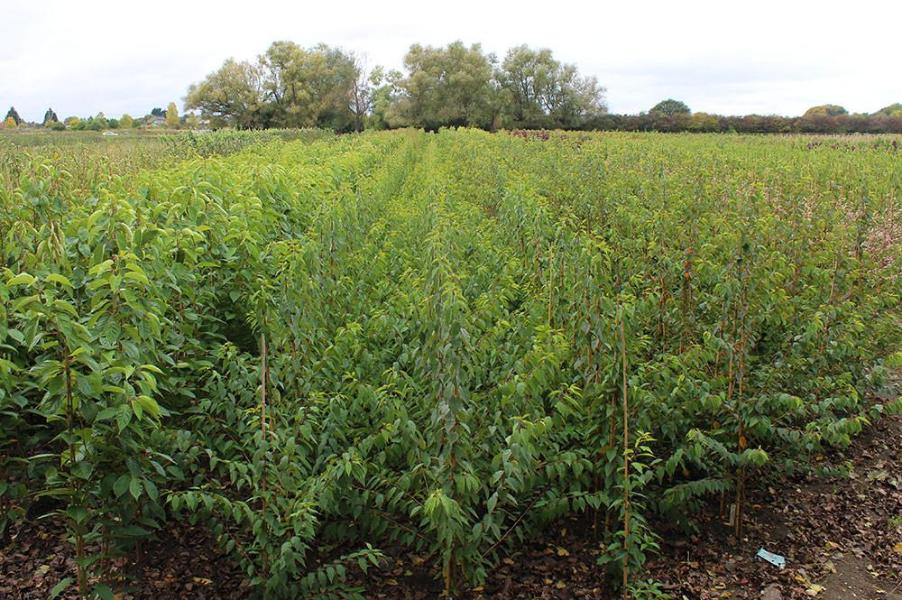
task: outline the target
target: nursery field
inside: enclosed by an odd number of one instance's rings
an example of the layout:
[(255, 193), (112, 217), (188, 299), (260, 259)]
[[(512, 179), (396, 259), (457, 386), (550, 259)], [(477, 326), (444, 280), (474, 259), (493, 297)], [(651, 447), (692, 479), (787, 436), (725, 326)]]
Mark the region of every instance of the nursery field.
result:
[(316, 132), (228, 133), (138, 139), (127, 143), (0, 145), (0, 545), (9, 548), (36, 521), (64, 527), (71, 568), (45, 581), (39, 597), (150, 597), (146, 583), (128, 575), (160, 533), (178, 526), (203, 531), (243, 577), (241, 594), (272, 598), (368, 596), (368, 581), (392, 553), (416, 555), (427, 589), (451, 598), (479, 592), (492, 572), (532, 540), (574, 522), (597, 539), (595, 562), (608, 596), (665, 597), (643, 569), (669, 530), (692, 530), (699, 510), (716, 506), (735, 537), (742, 538), (750, 491), (798, 474), (836, 475), (821, 460), (902, 407), (891, 384), (902, 360), (902, 167), (896, 138), (445, 131), (402, 131), (336, 136)]

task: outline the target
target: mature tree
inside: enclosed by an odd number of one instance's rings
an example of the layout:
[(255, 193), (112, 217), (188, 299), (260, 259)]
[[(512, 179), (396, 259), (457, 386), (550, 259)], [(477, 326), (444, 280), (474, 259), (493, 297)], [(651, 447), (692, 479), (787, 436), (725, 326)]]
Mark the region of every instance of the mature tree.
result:
[(405, 78), (399, 70), (392, 70), (386, 73), (380, 68), (371, 74), (372, 96), (372, 108), (367, 120), (366, 127), (379, 130), (406, 125), (406, 121), (399, 111), (402, 92), (400, 82)]
[(411, 47), (403, 59), (408, 75), (398, 83), (400, 94), (397, 103), (397, 111), (402, 121), (414, 126), (435, 129), (442, 126), (470, 126), (487, 128), (492, 125), (496, 113), (495, 92), (493, 84), (493, 56), (484, 54), (479, 43), (468, 47), (458, 40), (444, 48), (437, 48), (416, 44)]
[(168, 106), (166, 111), (165, 122), (167, 127), (173, 129), (177, 129), (180, 123), (178, 110), (177, 106), (175, 102), (170, 102)]
[(874, 113), (873, 112), (873, 116), (896, 117), (902, 117), (902, 103), (894, 103), (879, 110)]
[(233, 126), (243, 129), (269, 126), (263, 113), (264, 105), (260, 68), (245, 61), (239, 62), (229, 58), (218, 70), (210, 74), (201, 82), (190, 86), (185, 102), (185, 110), (199, 109), (203, 117), (208, 119), (216, 126)]
[(135, 124), (133, 118), (129, 114), (125, 113), (120, 117), (119, 122), (119, 128), (124, 129), (129, 129), (133, 128)]
[(698, 112), (691, 115), (688, 127), (689, 131), (706, 132), (714, 132), (719, 130), (720, 124), (718, 116), (703, 112)]
[(53, 108), (48, 108), (45, 113), (44, 118), (42, 123), (44, 127), (50, 127), (53, 123), (60, 122), (56, 114), (52, 109)]
[(560, 65), (553, 57), (551, 51), (546, 49), (532, 50), (526, 44), (509, 50), (496, 76), (503, 94), (504, 110), (506, 118), (512, 127), (546, 127), (548, 123), (548, 114), (544, 94), (550, 88)]
[(353, 129), (358, 132), (363, 130), (369, 117), (375, 111), (376, 94), (386, 77), (383, 68), (377, 65), (371, 72), (367, 69), (364, 61), (356, 58), (356, 63), (358, 74), (351, 88), (349, 102), (350, 111), (353, 116)]
[(663, 115), (671, 117), (677, 115), (689, 115), (691, 112), (689, 107), (684, 102), (672, 99), (667, 99), (660, 102), (650, 109), (649, 113), (656, 115)]
[(576, 127), (583, 124), (586, 120), (605, 113), (604, 92), (594, 77), (581, 77), (574, 65), (563, 64), (554, 59), (552, 52), (547, 49), (534, 50), (524, 44), (509, 50), (495, 77), (502, 93), (502, 105), (506, 123), (513, 127)]
[(313, 67), (309, 74), (314, 99), (318, 98), (320, 102), (313, 102), (317, 109), (316, 126), (341, 131), (349, 131), (362, 128), (365, 116), (370, 109), (371, 102), (370, 97), (371, 91), (366, 70), (362, 62), (353, 54), (323, 45), (319, 45), (309, 51), (313, 58)]
[(810, 107), (804, 114), (803, 117), (833, 117), (842, 115), (846, 115), (849, 113), (843, 106), (828, 104)]
[(81, 121), (80, 117), (74, 116), (69, 116), (64, 121), (64, 125), (71, 129), (77, 129), (77, 128)]
[(156, 107), (151, 110), (150, 114), (151, 116), (160, 117), (165, 117), (165, 112), (162, 108), (158, 107)]
[(6, 119), (12, 118), (15, 122), (16, 126), (22, 123), (22, 120), (14, 107), (10, 107), (10, 108), (6, 115)]
[(71, 129), (78, 130), (83, 130), (98, 131), (110, 128), (109, 120), (105, 116), (103, 112), (99, 112), (96, 116), (81, 120), (76, 120), (70, 127)]
[(848, 112), (843, 106), (827, 104), (809, 108), (798, 121), (798, 127), (799, 131), (809, 133), (840, 133), (845, 132), (848, 122)]
[(264, 96), (271, 110), (270, 119), (273, 125), (284, 127), (327, 127), (343, 131), (352, 127), (355, 119), (351, 107), (351, 100), (359, 80), (360, 70), (354, 56), (323, 44), (307, 49), (288, 41), (276, 41), (259, 58)]
[(241, 128), (270, 127), (321, 127), (347, 131), (362, 126), (362, 117), (370, 107), (369, 91), (356, 58), (352, 55), (323, 44), (307, 49), (287, 40), (273, 43), (255, 64), (230, 60), (200, 83), (191, 86), (186, 99), (186, 109), (200, 109), (202, 115), (218, 125), (234, 125)]

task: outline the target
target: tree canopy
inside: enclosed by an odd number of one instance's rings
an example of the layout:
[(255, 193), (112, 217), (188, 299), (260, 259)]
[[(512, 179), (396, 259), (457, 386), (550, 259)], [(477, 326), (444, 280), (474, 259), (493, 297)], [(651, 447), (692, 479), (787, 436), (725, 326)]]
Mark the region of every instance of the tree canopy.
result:
[(210, 74), (198, 84), (192, 84), (189, 89), (185, 104), (186, 109), (198, 109), (217, 126), (231, 125), (242, 129), (264, 127), (266, 122), (263, 113), (263, 92), (259, 67), (246, 61), (239, 62), (229, 58), (218, 70)]
[(556, 60), (551, 50), (520, 45), (509, 49), (500, 61), (477, 44), (467, 45), (458, 40), (445, 46), (412, 45), (404, 56), (403, 69), (389, 71), (377, 66), (368, 71), (354, 54), (322, 44), (306, 48), (289, 41), (276, 41), (254, 61), (239, 61), (232, 58), (187, 91), (185, 110), (196, 110), (213, 127), (233, 126), (238, 128), (301, 127), (327, 128), (342, 132), (411, 126), (433, 130), (443, 127), (582, 129), (604, 129), (678, 131), (813, 132), (894, 132), (902, 130), (902, 104), (890, 105), (871, 115), (849, 115), (843, 107), (829, 104), (810, 108), (803, 117), (782, 117), (775, 115), (728, 116), (705, 113), (693, 114), (686, 103), (669, 97), (640, 115), (612, 115), (607, 112), (604, 87), (594, 77), (581, 75), (576, 66)]
[(180, 122), (178, 108), (175, 102), (170, 102), (167, 108), (165, 118), (166, 126), (170, 128), (174, 129), (178, 127)]
[(874, 113), (873, 112), (873, 116), (898, 117), (902, 117), (902, 103), (895, 103), (882, 108)]
[(202, 81), (189, 87), (185, 109), (197, 109), (216, 126), (231, 125), (241, 128), (284, 127), (324, 127), (339, 131), (360, 130), (366, 125), (377, 128), (407, 126), (435, 129), (445, 126), (468, 126), (489, 129), (497, 126), (575, 128), (587, 119), (605, 113), (604, 90), (594, 77), (582, 77), (574, 65), (557, 62), (549, 49), (534, 50), (522, 45), (510, 50), (500, 66), (493, 55), (485, 53), (479, 43), (468, 46), (457, 40), (443, 47), (412, 45), (404, 57), (404, 72), (387, 72), (378, 66), (369, 73), (354, 55), (322, 44), (307, 49), (288, 41), (275, 41), (254, 63), (230, 59)]
[(517, 127), (569, 128), (578, 126), (586, 118), (605, 113), (604, 90), (594, 77), (581, 77), (575, 66), (558, 62), (549, 49), (532, 49), (524, 44), (509, 50), (495, 76), (502, 95), (502, 103), (506, 125)]
[(14, 107), (11, 106), (6, 115), (5, 120), (12, 118), (16, 126), (21, 125), (22, 120)]
[(826, 116), (830, 117), (842, 115), (847, 115), (848, 111), (842, 106), (831, 104), (826, 104), (809, 108), (803, 115), (805, 117), (811, 117)]
[(487, 128), (491, 126), (496, 110), (492, 81), (494, 57), (483, 53), (480, 44), (475, 44), (468, 47), (458, 41), (441, 48), (413, 44), (403, 59), (408, 74), (398, 82), (399, 94), (397, 112), (406, 124), (429, 129), (436, 129), (441, 126), (466, 126)]
[(218, 125), (231, 125), (241, 128), (286, 127), (321, 127), (343, 130), (352, 129), (357, 121), (352, 105), (352, 98), (361, 91), (358, 79), (361, 71), (354, 56), (341, 50), (322, 44), (306, 49), (293, 42), (276, 41), (253, 63), (228, 59), (220, 69), (210, 74), (201, 83), (190, 86), (186, 101), (186, 109), (199, 109), (203, 115)]
[(49, 127), (54, 123), (60, 122), (56, 114), (52, 109), (53, 108), (48, 108), (44, 116), (42, 123), (45, 127)]
[(687, 115), (691, 114), (691, 110), (684, 102), (673, 99), (667, 99), (660, 102), (650, 109), (649, 113), (656, 114), (660, 114), (668, 116), (672, 116), (682, 114)]

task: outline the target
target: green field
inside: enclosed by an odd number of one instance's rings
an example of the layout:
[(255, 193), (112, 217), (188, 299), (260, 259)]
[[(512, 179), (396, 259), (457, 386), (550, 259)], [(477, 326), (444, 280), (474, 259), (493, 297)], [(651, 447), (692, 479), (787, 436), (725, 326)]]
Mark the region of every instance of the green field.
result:
[(733, 513), (735, 534), (740, 535), (746, 487), (788, 472), (812, 470), (820, 453), (840, 445), (902, 403), (871, 400), (902, 361), (902, 166), (893, 136), (826, 137), (603, 133), (493, 134), (472, 130), (443, 130), (436, 134), (404, 131), (338, 136), (313, 131), (75, 139), (66, 133), (27, 142), (0, 136), (0, 473), (0, 537), (37, 504), (64, 523), (80, 565), (69, 590), (103, 593), (113, 580), (108, 557), (131, 554), (158, 529), (181, 522), (206, 526), (263, 597), (358, 594), (359, 575), (397, 547), (418, 552), (448, 595), (480, 585), (494, 565), (564, 518), (580, 517), (599, 536), (598, 569), (609, 570), (611, 587), (642, 580), (642, 565), (657, 549), (656, 521), (687, 527), (702, 504), (719, 501)]

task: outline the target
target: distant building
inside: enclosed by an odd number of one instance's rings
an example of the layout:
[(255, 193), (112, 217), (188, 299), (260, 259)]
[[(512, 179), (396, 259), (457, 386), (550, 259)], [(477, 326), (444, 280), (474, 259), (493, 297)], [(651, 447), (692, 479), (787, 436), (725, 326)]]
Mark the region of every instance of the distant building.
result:
[(164, 116), (152, 115), (148, 115), (143, 118), (144, 123), (144, 127), (149, 128), (165, 127), (166, 121)]

